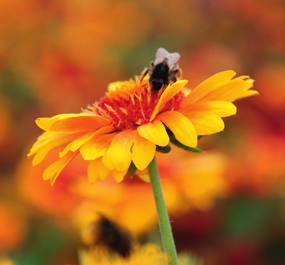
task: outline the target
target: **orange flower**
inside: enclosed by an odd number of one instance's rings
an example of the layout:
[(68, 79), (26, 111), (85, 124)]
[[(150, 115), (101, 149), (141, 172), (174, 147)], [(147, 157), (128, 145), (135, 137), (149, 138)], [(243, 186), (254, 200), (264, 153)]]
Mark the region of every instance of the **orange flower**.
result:
[[(99, 182), (95, 185), (91, 185), (85, 180), (83, 174), (78, 177), (78, 173), (71, 184), (63, 186), (70, 191), (66, 196), (73, 198), (76, 196), (81, 196), (81, 200), (70, 214), (75, 226), (83, 230), (98, 219), (98, 212), (112, 220), (116, 220), (117, 224), (129, 230), (133, 236), (137, 237), (155, 228), (157, 224), (157, 217), (156, 210), (153, 200), (153, 194), (149, 184), (138, 179), (134, 179), (127, 178), (119, 185), (110, 177), (103, 182)], [(228, 161), (226, 156), (216, 152), (208, 152), (204, 154), (189, 153), (178, 147), (172, 149), (171, 153), (166, 155), (161, 153), (157, 153), (157, 161), (161, 179), (164, 196), (169, 215), (174, 219), (196, 209), (200, 211), (208, 211), (215, 203), (215, 199), (225, 197), (228, 193), (228, 186), (224, 176)], [(68, 180), (67, 176), (67, 171), (72, 174), (70, 169), (75, 167), (73, 163), (69, 168), (63, 172), (64, 176), (60, 180), (60, 184), (64, 181)], [(56, 201), (58, 198), (50, 198), (46, 197), (42, 200), (49, 201)], [(38, 200), (33, 199), (33, 203), (41, 207)], [(28, 176), (22, 173), (20, 178), (24, 179)], [(28, 193), (29, 197), (36, 191)], [(58, 182), (53, 189), (58, 188)], [(77, 163), (77, 168), (81, 165)], [(52, 211), (60, 211), (55, 209)]]
[(48, 167), (43, 174), (44, 180), (51, 179), (52, 185), (62, 170), (79, 153), (84, 159), (89, 161), (88, 174), (90, 182), (94, 182), (98, 177), (104, 181), (111, 171), (116, 182), (122, 181), (132, 162), (138, 170), (145, 170), (155, 155), (156, 146), (166, 147), (173, 136), (182, 144), (189, 147), (197, 147), (197, 135), (208, 135), (224, 130), (224, 124), (221, 118), (235, 114), (236, 108), (231, 102), (237, 99), (257, 94), (256, 91), (248, 90), (252, 87), (253, 81), (244, 76), (231, 80), (235, 73), (234, 71), (225, 71), (211, 77), (203, 82), (191, 91), (182, 90), (188, 80), (180, 80), (159, 91), (152, 89), (148, 84), (146, 78), (141, 84), (138, 78), (134, 81), (113, 83), (109, 87), (109, 91), (104, 98), (82, 113), (78, 114), (62, 114), (49, 118), (38, 118), (36, 124), (45, 131), (39, 138), (32, 148), (28, 156), (35, 155), (33, 165), (40, 163), (51, 149), (66, 144), (59, 154), (60, 159)]
[[(0, 253), (4, 253), (9, 251), (13, 249), (19, 245), (23, 240), (25, 238), (26, 232), (26, 223), (23, 219), (23, 216), (11, 205), (5, 205), (4, 203), (0, 202)], [(1, 260), (1, 254), (0, 256), (0, 262)]]
[[(90, 185), (86, 178), (86, 169), (89, 161), (84, 161), (79, 155), (61, 172), (61, 176), (57, 181), (56, 185), (51, 189), (48, 182), (43, 182), (39, 176), (43, 175), (44, 170), (57, 159), (57, 155), (60, 151), (60, 147), (52, 149), (43, 162), (33, 167), (30, 162), (24, 157), (18, 165), (16, 176), (16, 185), (18, 194), (30, 205), (37, 208), (41, 213), (52, 215), (60, 223), (67, 225), (75, 224), (79, 228), (87, 226), (96, 219), (96, 214), (100, 213), (117, 222), (121, 226), (125, 227), (135, 236), (139, 236), (154, 228), (157, 224), (157, 218), (155, 206), (153, 202), (153, 194), (149, 184), (135, 177), (126, 179), (118, 186), (111, 176), (104, 181), (99, 181), (94, 185)], [(167, 208), (171, 217), (178, 217), (193, 209), (204, 211), (212, 207), (216, 199), (226, 196), (228, 192), (228, 186), (224, 176), (228, 161), (227, 157), (214, 151), (201, 154), (191, 153), (174, 146), (169, 154), (157, 153), (157, 161)]]

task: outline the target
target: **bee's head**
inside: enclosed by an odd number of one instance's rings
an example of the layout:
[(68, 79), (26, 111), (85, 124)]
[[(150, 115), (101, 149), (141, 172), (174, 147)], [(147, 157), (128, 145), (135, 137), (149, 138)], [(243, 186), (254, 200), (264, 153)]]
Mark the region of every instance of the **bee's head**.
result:
[(152, 84), (153, 89), (155, 89), (157, 91), (161, 89), (164, 83), (164, 80), (161, 78), (155, 78), (157, 79), (152, 80), (151, 84)]

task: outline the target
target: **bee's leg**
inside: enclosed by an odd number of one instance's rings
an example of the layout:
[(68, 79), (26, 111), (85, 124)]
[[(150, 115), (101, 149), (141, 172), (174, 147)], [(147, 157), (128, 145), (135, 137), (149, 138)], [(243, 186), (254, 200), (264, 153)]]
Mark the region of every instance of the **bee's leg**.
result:
[(176, 82), (177, 80), (176, 76), (177, 74), (176, 75), (177, 70), (173, 70), (175, 71), (170, 72), (168, 76), (168, 83), (172, 84)]
[(147, 74), (149, 72), (149, 68), (145, 68), (142, 73), (141, 80), (140, 78), (140, 83), (141, 83), (143, 79)]
[(177, 70), (177, 77), (179, 81), (182, 77), (182, 70), (183, 69), (179, 68)]
[(176, 82), (176, 81), (181, 79), (182, 73), (182, 69), (180, 68), (177, 69), (172, 72), (173, 77), (173, 81)]

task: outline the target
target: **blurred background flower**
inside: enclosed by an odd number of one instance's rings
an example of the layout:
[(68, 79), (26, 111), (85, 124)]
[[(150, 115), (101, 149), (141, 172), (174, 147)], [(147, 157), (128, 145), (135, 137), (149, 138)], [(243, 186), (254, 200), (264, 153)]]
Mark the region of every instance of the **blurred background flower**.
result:
[[(136, 177), (127, 180), (116, 186), (110, 177), (104, 182), (98, 181), (92, 185), (88, 182), (85, 163), (77, 159), (65, 169), (53, 188), (41, 179), (45, 164), (32, 167), (26, 156), (30, 147), (41, 132), (33, 121), (38, 117), (49, 117), (59, 113), (79, 112), (81, 108), (93, 103), (103, 96), (109, 83), (119, 80), (126, 80), (140, 73), (153, 60), (157, 47), (164, 47), (170, 52), (178, 52), (182, 55), (179, 64), (183, 70), (183, 78), (189, 80), (187, 87), (192, 88), (210, 76), (221, 71), (232, 69), (237, 72), (237, 76), (248, 75), (255, 80), (254, 89), (260, 92), (260, 96), (237, 101), (238, 112), (236, 116), (225, 119), (226, 129), (219, 134), (201, 138), (198, 146), (207, 152), (203, 154), (190, 154), (174, 148), (170, 154), (159, 154), (158, 160), (161, 177), (178, 250), (193, 253), (202, 259), (205, 265), (253, 265), (281, 265), (285, 263), (284, 197), (285, 181), (285, 129), (284, 125), (285, 105), (284, 79), (285, 69), (285, 12), (284, 1), (226, 0), (128, 1), (82, 1), (78, 0), (58, 1), (28, 0), (20, 2), (15, 0), (2, 0), (0, 4), (0, 221), (0, 253), (19, 265), (78, 264), (77, 250), (83, 243), (80, 238), (81, 231), (93, 221), (99, 211), (130, 231), (137, 241), (159, 243), (159, 232), (150, 186)], [(49, 163), (54, 160), (52, 153), (48, 157)]]

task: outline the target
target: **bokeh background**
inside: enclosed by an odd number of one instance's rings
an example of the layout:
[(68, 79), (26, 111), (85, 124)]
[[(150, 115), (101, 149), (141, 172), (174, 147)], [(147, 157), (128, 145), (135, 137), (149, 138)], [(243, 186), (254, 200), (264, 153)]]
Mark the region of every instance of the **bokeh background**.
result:
[(130, 231), (133, 237), (140, 242), (160, 242), (154, 203), (149, 185), (137, 178), (117, 184), (110, 178), (90, 185), (86, 175), (86, 164), (75, 160), (63, 172), (53, 187), (42, 179), (42, 173), (52, 155), (43, 164), (33, 168), (26, 154), (41, 131), (33, 121), (38, 117), (47, 117), (62, 113), (75, 113), (103, 97), (109, 82), (129, 79), (141, 73), (154, 57), (157, 48), (162, 47), (181, 54), (180, 66), (183, 70), (183, 78), (188, 79), (188, 87), (192, 88), (213, 74), (225, 70), (235, 70), (238, 75), (248, 75), (256, 81), (254, 87), (261, 95), (237, 101), (238, 112), (236, 116), (225, 119), (226, 129), (218, 134), (202, 138), (198, 145), (207, 153), (195, 154), (176, 149), (168, 154), (158, 154), (158, 160), (167, 206), (171, 217), (174, 235), (179, 252), (190, 252), (197, 256), (207, 265), (285, 265), (285, 206), (284, 202), (285, 174), (285, 2), (281, 0), (144, 0), (138, 1), (60, 0), (0, 0), (0, 255), (10, 258), (18, 265), (78, 264), (78, 248), (84, 247), (84, 230), (94, 219), (97, 212), (102, 213)]

